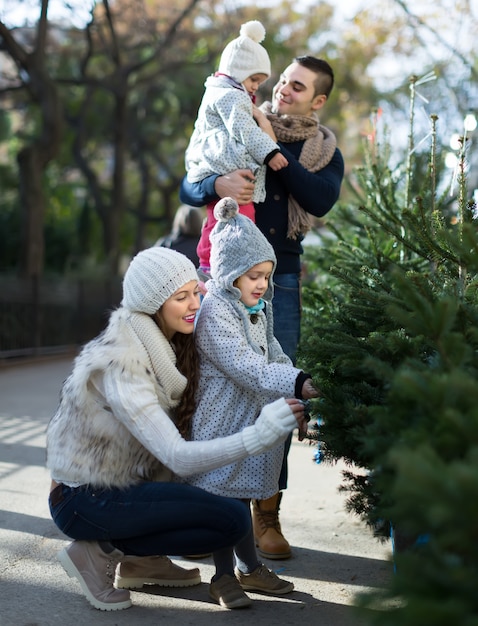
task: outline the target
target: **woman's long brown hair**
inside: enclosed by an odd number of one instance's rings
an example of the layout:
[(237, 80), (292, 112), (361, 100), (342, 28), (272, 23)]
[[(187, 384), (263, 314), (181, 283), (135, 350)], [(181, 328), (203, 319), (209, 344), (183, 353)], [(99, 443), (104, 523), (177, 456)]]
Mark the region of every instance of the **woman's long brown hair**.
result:
[(175, 410), (175, 422), (180, 433), (187, 439), (190, 435), (190, 430), (191, 420), (196, 407), (195, 398), (198, 385), (199, 373), (199, 358), (195, 340), (194, 333), (188, 335), (180, 333), (176, 333), (172, 341), (176, 348), (177, 366), (178, 370), (185, 376), (188, 382), (184, 393), (178, 406)]
[[(191, 420), (195, 410), (195, 397), (198, 385), (199, 373), (199, 357), (195, 341), (194, 333), (188, 334), (176, 332), (171, 341), (174, 346), (176, 355), (176, 368), (187, 378), (187, 384), (178, 406), (175, 408), (173, 418), (176, 425), (179, 431), (184, 438), (188, 439), (190, 435)], [(163, 333), (161, 311), (160, 310), (152, 317)]]

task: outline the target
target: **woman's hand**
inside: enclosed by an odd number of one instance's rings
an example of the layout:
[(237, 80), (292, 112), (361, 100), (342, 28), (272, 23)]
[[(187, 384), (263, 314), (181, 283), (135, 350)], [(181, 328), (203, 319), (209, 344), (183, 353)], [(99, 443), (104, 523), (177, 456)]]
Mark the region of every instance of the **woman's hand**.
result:
[(304, 404), (301, 400), (295, 399), (286, 399), (286, 401), (289, 405), (294, 415), (295, 415), (299, 432), (298, 438), (300, 442), (304, 439), (308, 429), (308, 425), (309, 417), (305, 413), (305, 409)]

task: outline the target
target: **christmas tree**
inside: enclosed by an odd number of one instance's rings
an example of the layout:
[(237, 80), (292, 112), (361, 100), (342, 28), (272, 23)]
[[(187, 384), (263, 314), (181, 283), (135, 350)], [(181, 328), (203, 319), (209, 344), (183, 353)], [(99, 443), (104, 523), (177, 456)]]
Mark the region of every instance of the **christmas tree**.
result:
[(350, 510), (362, 516), (378, 536), (394, 538), (396, 572), (388, 589), (364, 597), (363, 606), (380, 608), (372, 618), (376, 624), (418, 626), (458, 624), (469, 626), (478, 624), (478, 333), (478, 237), (474, 203), (468, 199), (467, 180), (468, 138), (462, 135), (456, 179), (442, 190), (441, 161), (436, 144), (436, 115), (430, 117), (430, 147), (425, 156), (417, 153), (413, 141), (413, 101), (417, 79), (411, 78), (412, 99), (408, 156), (403, 168), (391, 168), (387, 145), (380, 146), (374, 127), (364, 166), (358, 174), (358, 207), (337, 207), (328, 227), (333, 236), (306, 256), (308, 279), (304, 288), (304, 322), (300, 351), (302, 367), (312, 373), (322, 393), (312, 409), (324, 421), (320, 428), (321, 450), (326, 460), (343, 459), (351, 465), (343, 477)]

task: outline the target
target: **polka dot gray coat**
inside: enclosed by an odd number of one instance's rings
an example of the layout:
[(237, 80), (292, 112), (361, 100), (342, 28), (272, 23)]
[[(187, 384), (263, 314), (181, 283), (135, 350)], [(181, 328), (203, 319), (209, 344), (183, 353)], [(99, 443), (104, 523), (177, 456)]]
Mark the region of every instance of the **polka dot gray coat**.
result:
[(265, 159), (272, 152), (279, 149), (278, 144), (257, 126), (252, 114), (252, 102), (247, 91), (223, 76), (210, 76), (206, 82), (206, 89), (199, 110), (193, 133), (186, 151), (185, 162), (188, 180), (192, 182), (197, 182), (213, 174), (226, 174), (237, 169), (249, 169), (255, 174), (256, 180), (253, 202), (262, 202), (265, 198)]
[[(207, 440), (241, 431), (244, 427), (253, 424), (264, 405), (282, 397), (294, 397), (296, 380), (301, 371), (294, 367), (275, 339), (267, 347), (267, 318), (263, 311), (258, 314), (255, 324), (242, 303), (232, 301), (232, 295), (215, 288), (213, 293), (209, 290), (202, 303), (196, 329), (197, 343), (200, 355), (200, 377), (197, 408), (192, 425), (192, 439), (197, 440)], [(283, 443), (267, 452), (217, 469), (188, 478), (188, 482), (213, 493), (227, 497), (265, 499), (277, 492), (278, 482), (283, 455)]]

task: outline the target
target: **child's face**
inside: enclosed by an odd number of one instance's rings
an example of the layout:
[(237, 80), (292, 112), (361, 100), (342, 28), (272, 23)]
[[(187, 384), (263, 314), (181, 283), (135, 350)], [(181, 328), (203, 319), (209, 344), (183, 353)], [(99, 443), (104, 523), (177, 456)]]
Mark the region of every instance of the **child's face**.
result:
[(270, 261), (265, 261), (250, 268), (246, 273), (242, 275), (234, 282), (234, 286), (238, 288), (241, 292), (241, 301), (247, 306), (251, 307), (257, 305), (260, 299), (264, 294), (268, 287), (274, 264)]
[(255, 95), (256, 91), (260, 86), (268, 77), (267, 75), (262, 73), (258, 73), (248, 77), (242, 83), (242, 84), (251, 96)]

